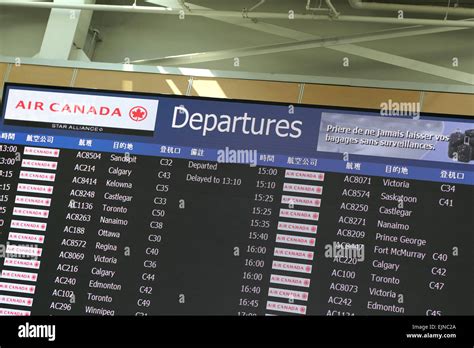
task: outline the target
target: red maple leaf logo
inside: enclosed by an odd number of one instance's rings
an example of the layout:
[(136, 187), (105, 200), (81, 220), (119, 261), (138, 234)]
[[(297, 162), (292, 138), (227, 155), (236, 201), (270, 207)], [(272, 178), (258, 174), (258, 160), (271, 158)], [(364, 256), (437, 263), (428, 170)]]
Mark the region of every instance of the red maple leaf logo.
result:
[(139, 122), (145, 120), (147, 116), (147, 111), (144, 107), (140, 106), (136, 106), (131, 109), (129, 113), (129, 117), (134, 121)]

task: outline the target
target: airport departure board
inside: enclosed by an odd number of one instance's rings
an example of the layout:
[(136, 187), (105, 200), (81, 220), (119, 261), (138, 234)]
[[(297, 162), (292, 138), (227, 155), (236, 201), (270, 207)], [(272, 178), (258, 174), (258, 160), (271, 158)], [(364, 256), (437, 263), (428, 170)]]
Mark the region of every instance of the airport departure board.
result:
[(404, 105), (386, 110), (365, 110), (264, 103), (12, 84), (5, 84), (0, 125), (0, 315), (52, 315), (146, 316), (157, 315), (233, 315), (237, 316), (304, 315), (341, 316), (364, 315), (473, 315), (473, 266), (474, 186), (474, 122), (468, 118), (420, 114)]

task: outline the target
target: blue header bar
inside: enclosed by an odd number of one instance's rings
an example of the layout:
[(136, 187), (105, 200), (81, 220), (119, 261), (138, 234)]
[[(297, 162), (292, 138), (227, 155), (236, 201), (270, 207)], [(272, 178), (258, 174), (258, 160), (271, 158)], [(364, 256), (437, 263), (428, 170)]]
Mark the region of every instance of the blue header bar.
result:
[[(0, 143), (106, 152), (124, 153), (214, 161), (218, 161), (219, 151), (230, 150), (255, 151), (258, 155), (257, 165), (262, 165), (322, 171), (457, 183), (474, 185), (474, 159), (461, 162), (453, 160), (449, 140), (452, 133), (467, 133), (474, 128), (474, 120), (430, 115), (422, 115), (418, 117), (396, 116), (381, 116), (381, 112), (327, 107), (296, 106), (281, 104), (135, 93), (6, 84), (0, 129)], [(145, 135), (125, 134), (120, 129), (121, 116), (127, 123), (142, 121), (136, 117), (148, 113), (157, 113), (154, 131)], [(101, 124), (107, 124), (107, 117), (114, 118), (109, 132), (85, 132), (77, 120), (86, 117), (92, 124), (95, 117), (100, 119)], [(95, 114), (86, 110), (116, 110), (114, 113)], [(20, 109), (21, 122), (10, 122), (16, 117), (17, 109)], [(36, 103), (41, 103), (39, 110), (30, 110)], [(108, 104), (107, 97), (113, 97), (115, 105)], [(74, 124), (66, 124), (71, 119), (75, 120)], [(64, 124), (56, 123), (64, 117)], [(42, 121), (38, 128), (37, 117)], [(47, 123), (49, 116), (52, 123)]]
[[(418, 180), (474, 185), (474, 171), (470, 170), (439, 168), (434, 168), (412, 165), (376, 163), (354, 160), (332, 159), (316, 157), (292, 156), (270, 153), (256, 152), (256, 163), (250, 163), (246, 162), (247, 157), (242, 161), (236, 161), (242, 164), (251, 165), (277, 167), (326, 172), (346, 173), (357, 175), (365, 175)], [(229, 148), (219, 149), (180, 146), (165, 144), (135, 143), (100, 139), (42, 135), (38, 134), (18, 133), (0, 133), (0, 143), (38, 147), (90, 151), (135, 155), (156, 156), (170, 158), (178, 158), (191, 160), (219, 162), (222, 155), (231, 155), (234, 150)], [(234, 152), (236, 159), (243, 158)]]

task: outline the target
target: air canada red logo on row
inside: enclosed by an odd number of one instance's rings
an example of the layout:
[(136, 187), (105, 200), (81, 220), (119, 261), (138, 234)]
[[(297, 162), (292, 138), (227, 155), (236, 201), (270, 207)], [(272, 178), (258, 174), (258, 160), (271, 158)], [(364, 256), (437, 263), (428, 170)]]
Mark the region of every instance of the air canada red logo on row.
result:
[[(85, 104), (73, 104), (54, 102), (47, 104), (41, 101), (25, 101), (21, 100), (16, 104), (15, 109), (20, 110), (29, 110), (76, 115), (91, 116), (118, 117), (122, 117), (123, 113), (120, 107), (114, 107)], [(142, 106), (136, 106), (131, 108), (128, 114), (131, 119), (136, 122), (140, 122), (146, 119), (148, 115), (148, 111)]]

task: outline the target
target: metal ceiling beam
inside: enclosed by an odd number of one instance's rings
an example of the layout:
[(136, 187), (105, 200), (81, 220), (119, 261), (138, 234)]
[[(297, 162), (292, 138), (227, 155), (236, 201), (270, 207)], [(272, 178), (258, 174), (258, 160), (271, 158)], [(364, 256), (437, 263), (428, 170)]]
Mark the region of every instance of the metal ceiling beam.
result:
[(474, 85), (474, 74), (472, 74), (444, 67), (407, 58), (392, 54), (354, 45), (344, 45), (332, 47), (333, 51), (334, 50), (362, 57), (384, 63), (431, 75), (472, 85)]
[[(311, 34), (272, 24), (260, 21), (256, 23), (249, 21), (243, 20), (240, 18), (226, 18), (218, 17), (204, 16), (204, 17), (225, 23), (230, 24), (249, 29), (280, 37), (286, 38), (292, 40), (300, 41), (316, 39), (322, 38), (321, 37)], [(192, 11), (200, 10), (211, 10), (209, 8), (193, 4), (189, 4)]]
[[(328, 47), (330, 49), (356, 55), (377, 61), (441, 77), (465, 83), (472, 84), (472, 74), (465, 73), (414, 60), (401, 57), (378, 51), (365, 48), (350, 44), (345, 44), (340, 46)], [(299, 40), (298, 38), (304, 38), (308, 39), (311, 37), (314, 39), (318, 38), (317, 36), (300, 32), (293, 30), (265, 23), (255, 23), (243, 20), (239, 17), (216, 16), (216, 11), (210, 10), (205, 11), (199, 11), (200, 15), (228, 23), (240, 25), (257, 30), (263, 31), (271, 34)], [(474, 22), (458, 21), (449, 21), (456, 23), (458, 29), (462, 23), (472, 23)], [(4, 5), (13, 4), (18, 5), (18, 3), (6, 1), (8, 2), (0, 2), (0, 6)], [(407, 24), (406, 20), (399, 20), (399, 23)], [(44, 3), (34, 3), (43, 6)], [(195, 9), (192, 14), (196, 15)], [(72, 5), (68, 4), (65, 6), (69, 7)], [(95, 6), (105, 6), (103, 5), (92, 5)], [(125, 8), (122, 5), (117, 7)], [(323, 16), (312, 16), (312, 18), (317, 17)], [(32, 5), (33, 3), (28, 3), (27, 5)], [(50, 2), (45, 4), (51, 5)], [(109, 9), (102, 9), (105, 11)]]
[[(41, 2), (35, 2), (1, 1), (0, 6), (30, 7), (33, 8), (47, 8), (51, 9), (55, 8), (84, 10), (118, 12), (137, 13), (163, 14), (181, 16), (183, 9), (174, 9), (161, 7), (147, 6), (126, 6), (118, 5), (88, 4), (73, 4)], [(459, 27), (461, 26), (474, 28), (474, 22), (466, 21), (443, 20), (423, 19), (402, 19), (386, 17), (352, 16), (345, 16), (341, 15), (336, 18), (329, 16), (306, 14), (299, 14), (295, 13), (292, 20), (326, 20), (345, 22), (381, 23), (385, 24), (406, 25), (450, 26)], [(227, 18), (243, 18), (242, 12), (233, 11), (198, 10), (186, 12), (187, 16), (221, 17)], [(251, 12), (252, 16), (247, 16), (244, 18), (257, 19), (284, 19), (289, 20), (289, 13), (259, 12)]]
[[(273, 73), (246, 72), (240, 71), (216, 70), (172, 67), (148, 66), (143, 65), (139, 66), (132, 66), (134, 72), (138, 72), (150, 74), (173, 75), (188, 77), (192, 76), (202, 78), (224, 78), (231, 79), (273, 81), (296, 83), (301, 83), (365, 87), (386, 89), (417, 90), (450, 93), (462, 93), (474, 95), (474, 88), (472, 85), (448, 83), (418, 82), (395, 80), (378, 80), (349, 77), (317, 76)], [(38, 66), (44, 66), (91, 70), (118, 71), (130, 72), (130, 66), (124, 64), (76, 61), (69, 61), (31, 58), (27, 57), (22, 59), (22, 64), (28, 64)], [(0, 55), (0, 62), (7, 63), (10, 65), (15, 64), (15, 57)]]
[(401, 18), (379, 17), (357, 16), (349, 16), (341, 15), (334, 18), (322, 16), (314, 16), (315, 19), (322, 20), (331, 20), (335, 22), (339, 21), (344, 22), (352, 22), (375, 23), (385, 24), (406, 25), (415, 25), (438, 26), (455, 26), (457, 27), (462, 26), (467, 27), (474, 28), (474, 22), (465, 20), (444, 20), (422, 19)]
[(187, 6), (184, 1), (185, 0), (145, 0), (145, 2), (164, 7), (171, 8), (180, 8), (184, 10), (187, 10)]
[(266, 0), (259, 0), (259, 2), (248, 9), (248, 12), (250, 12), (254, 10), (266, 2)]
[[(85, 40), (83, 32), (85, 27), (89, 26), (91, 15), (86, 13), (88, 11), (72, 10), (68, 10), (60, 8), (53, 8), (50, 13), (40, 50), (36, 56), (40, 58), (65, 59), (69, 59), (75, 42), (82, 42)], [(54, 0), (54, 4), (59, 4), (66, 1), (80, 5), (86, 2), (90, 3), (96, 0)]]
[(365, 2), (361, 0), (349, 0), (350, 5), (354, 8), (364, 10), (372, 10), (391, 11), (396, 12), (401, 10), (403, 11), (417, 13), (434, 14), (438, 14), (447, 16), (448, 14), (460, 16), (464, 16), (469, 17), (474, 16), (474, 9), (470, 8), (441, 6), (420, 5), (401, 4), (389, 3)]
[(411, 28), (383, 30), (379, 32), (366, 33), (341, 37), (312, 39), (295, 42), (266, 45), (233, 49), (222, 50), (207, 52), (201, 52), (179, 55), (132, 61), (133, 64), (150, 64), (166, 66), (176, 66), (222, 60), (237, 57), (243, 57), (292, 51), (299, 50), (312, 49), (320, 47), (331, 47), (341, 45), (397, 38), (431, 34), (461, 30), (466, 30), (466, 28), (431, 28), (409, 27)]
[[(312, 40), (322, 39), (320, 38), (322, 37), (315, 35), (263, 22), (251, 23), (234, 19), (228, 20), (221, 18), (212, 17), (211, 19), (259, 31), (297, 41)], [(353, 54), (355, 50), (354, 48), (360, 48), (359, 53), (366, 49), (365, 48), (350, 44), (347, 44), (336, 47), (329, 46), (327, 49), (345, 52), (349, 54)], [(403, 61), (407, 64), (403, 66), (401, 61), (394, 61), (390, 60), (384, 63), (398, 66), (410, 70), (421, 71), (418, 69), (412, 69), (413, 65), (411, 61)], [(437, 66), (429, 64), (429, 70), (420, 72), (428, 73), (432, 75), (438, 76), (436, 70), (432, 68)], [(446, 79), (456, 80), (456, 78), (451, 78), (445, 74), (444, 70), (439, 77), (448, 78)], [(194, 10), (203, 9), (207, 9), (207, 8), (195, 5), (190, 6)], [(376, 57), (366, 54), (364, 58), (378, 60)], [(422, 29), (421, 26), (406, 27), (405, 29)], [(457, 73), (458, 71), (451, 69), (447, 69)], [(466, 76), (460, 77), (464, 81)], [(469, 76), (467, 76), (467, 80), (469, 81)], [(455, 30), (459, 30), (462, 28), (454, 29)]]
[[(347, 45), (334, 48), (335, 50), (356, 55), (394, 65), (404, 68), (410, 69), (462, 82), (472, 83), (472, 75), (450, 69), (440, 68), (431, 64), (404, 59), (400, 57), (380, 52), (377, 55), (375, 50), (370, 50), (352, 45)], [(257, 54), (263, 54), (275, 52), (281, 52), (288, 49), (302, 49), (316, 47), (329, 47), (336, 42), (323, 41), (319, 42), (309, 42), (287, 46), (287, 49), (280, 45), (273, 47), (262, 47), (251, 49), (234, 50), (226, 52), (213, 52), (198, 56), (190, 54), (191, 58), (185, 56), (177, 58), (184, 64), (195, 63), (201, 61), (220, 60), (228, 57), (243, 56), (247, 56)], [(228, 23), (236, 24), (271, 34), (285, 37), (297, 40), (314, 39), (316, 36), (273, 25), (259, 22), (257, 26), (252, 22), (242, 20), (240, 16), (231, 18), (225, 17), (224, 21)], [(216, 12), (212, 10), (208, 10), (208, 18), (219, 19), (215, 16)], [(358, 40), (355, 38), (348, 38), (348, 43), (352, 40)], [(346, 41), (338, 41), (339, 45)], [(204, 14), (204, 11), (198, 11)]]

